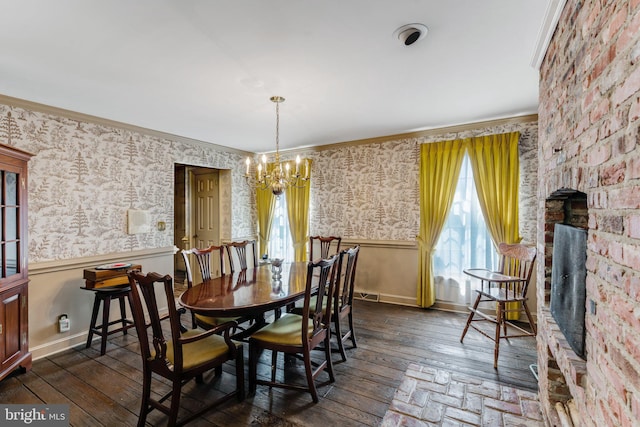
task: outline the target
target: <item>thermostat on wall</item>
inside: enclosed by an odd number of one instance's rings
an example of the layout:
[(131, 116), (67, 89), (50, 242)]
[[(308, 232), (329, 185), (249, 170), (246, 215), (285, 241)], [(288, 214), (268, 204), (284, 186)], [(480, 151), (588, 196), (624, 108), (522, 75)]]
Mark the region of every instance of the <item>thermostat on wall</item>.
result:
[(128, 219), (127, 224), (127, 234), (134, 234), (147, 233), (151, 232), (151, 216), (148, 210), (143, 210), (129, 209), (127, 212)]

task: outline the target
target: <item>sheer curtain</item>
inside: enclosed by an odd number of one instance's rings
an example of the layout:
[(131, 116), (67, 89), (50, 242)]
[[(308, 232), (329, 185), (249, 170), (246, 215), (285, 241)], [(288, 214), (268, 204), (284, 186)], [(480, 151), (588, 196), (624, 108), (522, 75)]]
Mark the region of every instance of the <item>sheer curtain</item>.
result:
[(284, 259), (286, 263), (294, 260), (294, 254), (292, 241), (290, 232), (286, 202), (286, 199), (283, 195), (278, 198), (274, 197), (274, 202), (273, 219), (271, 227), (271, 234), (267, 253), (270, 258), (277, 258)]
[(471, 286), (472, 282), (462, 271), (466, 268), (484, 268), (493, 269), (497, 268), (497, 256), (478, 200), (469, 157), (465, 154), (457, 184), (451, 209), (448, 216), (435, 249), (434, 258), (434, 276), (436, 299), (444, 302), (466, 305), (470, 303)]

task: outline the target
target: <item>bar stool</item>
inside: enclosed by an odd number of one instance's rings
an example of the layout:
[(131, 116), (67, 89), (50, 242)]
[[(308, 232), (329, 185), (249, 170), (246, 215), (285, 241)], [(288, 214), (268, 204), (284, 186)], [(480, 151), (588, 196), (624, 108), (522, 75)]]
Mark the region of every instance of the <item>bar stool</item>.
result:
[[(125, 298), (128, 298), (131, 290), (130, 286), (121, 286), (117, 287), (91, 288), (81, 288), (95, 292), (95, 296), (90, 327), (86, 344), (86, 348), (90, 348), (92, 340), (94, 334), (101, 336), (101, 355), (105, 355), (107, 337), (113, 333), (122, 332), (126, 335), (128, 329), (135, 326), (134, 322), (126, 318)], [(112, 299), (119, 299), (120, 313), (120, 318), (109, 322), (110, 306)], [(96, 325), (99, 308), (102, 303), (102, 325)], [(122, 325), (117, 329), (109, 330), (109, 326), (120, 324)]]

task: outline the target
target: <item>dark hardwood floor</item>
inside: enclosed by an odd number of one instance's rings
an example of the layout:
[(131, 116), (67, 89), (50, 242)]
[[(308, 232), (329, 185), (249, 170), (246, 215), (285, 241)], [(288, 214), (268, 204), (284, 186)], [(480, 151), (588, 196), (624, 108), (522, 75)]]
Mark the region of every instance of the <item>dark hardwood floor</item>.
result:
[[(379, 425), (408, 365), (412, 362), (470, 375), (531, 391), (537, 392), (537, 383), (529, 367), (536, 362), (535, 339), (520, 338), (502, 342), (498, 371), (493, 369), (493, 343), (475, 331), (469, 331), (463, 345), (459, 339), (466, 318), (464, 314), (399, 306), (365, 301), (355, 301), (357, 348), (349, 350), (347, 362), (334, 364), (336, 383), (319, 387), (320, 403), (312, 404), (310, 394), (259, 386), (255, 396), (247, 397), (243, 403), (229, 402), (190, 423), (197, 426), (322, 426), (337, 425), (346, 426)], [(75, 426), (128, 426), (137, 424), (142, 380), (140, 359), (135, 331), (130, 329), (129, 335), (111, 335), (105, 356), (100, 356), (98, 341), (88, 350), (83, 346), (35, 361), (32, 370), (24, 374), (13, 375), (0, 382), (0, 403), (70, 404), (70, 425)], [(185, 386), (182, 403), (184, 413), (191, 411), (216, 393), (234, 387), (233, 366), (227, 364), (221, 377), (205, 376), (205, 384), (197, 384), (193, 381)], [(289, 378), (302, 377), (299, 363), (279, 370), (278, 375)], [(148, 416), (148, 425), (165, 425), (165, 416), (155, 411)], [(270, 353), (264, 353), (258, 373), (265, 377), (269, 374)], [(161, 393), (168, 390), (167, 383), (154, 384), (154, 392)], [(248, 358), (248, 349), (245, 345), (245, 365)], [(329, 377), (321, 374), (321, 380)]]

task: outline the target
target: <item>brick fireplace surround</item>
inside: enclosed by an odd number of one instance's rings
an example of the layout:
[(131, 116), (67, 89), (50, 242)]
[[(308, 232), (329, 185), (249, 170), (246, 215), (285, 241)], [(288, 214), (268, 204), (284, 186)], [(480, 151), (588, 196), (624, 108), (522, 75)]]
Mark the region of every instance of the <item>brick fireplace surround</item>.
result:
[[(537, 273), (539, 394), (544, 414), (549, 425), (559, 425), (556, 402), (572, 401), (583, 426), (640, 426), (640, 0), (567, 0), (555, 32), (540, 68), (539, 141), (539, 174), (537, 247), (540, 253)], [(563, 189), (586, 194), (586, 209), (588, 221), (586, 299), (586, 361), (576, 357), (549, 312), (549, 299), (551, 259), (549, 235), (550, 224), (557, 221), (557, 201), (552, 195)]]

